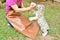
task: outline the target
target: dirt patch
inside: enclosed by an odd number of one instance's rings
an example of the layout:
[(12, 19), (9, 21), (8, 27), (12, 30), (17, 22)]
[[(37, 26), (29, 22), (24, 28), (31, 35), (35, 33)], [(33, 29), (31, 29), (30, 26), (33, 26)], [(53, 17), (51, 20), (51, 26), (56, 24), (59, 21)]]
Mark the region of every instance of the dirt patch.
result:
[[(44, 37), (41, 35), (41, 31), (40, 31), (37, 36), (35, 40), (56, 40), (56, 37), (54, 36), (48, 35)], [(29, 38), (28, 38), (25, 40), (33, 40)]]
[(37, 36), (36, 40), (56, 40), (56, 37), (48, 34), (48, 35), (44, 37), (40, 34), (42, 34), (40, 30)]
[(45, 37), (40, 36), (40, 40), (55, 40), (56, 38), (54, 36), (48, 35)]
[(33, 40), (31, 38), (27, 38), (26, 40)]

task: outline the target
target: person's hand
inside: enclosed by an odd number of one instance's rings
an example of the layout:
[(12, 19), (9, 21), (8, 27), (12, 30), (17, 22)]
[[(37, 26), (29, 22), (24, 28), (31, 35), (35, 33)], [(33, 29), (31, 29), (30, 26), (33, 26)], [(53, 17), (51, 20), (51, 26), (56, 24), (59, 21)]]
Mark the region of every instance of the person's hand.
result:
[(28, 12), (29, 12), (34, 8), (36, 7), (36, 3), (32, 2), (29, 8)]
[(35, 8), (36, 7), (36, 3), (32, 2), (30, 6), (31, 8)]

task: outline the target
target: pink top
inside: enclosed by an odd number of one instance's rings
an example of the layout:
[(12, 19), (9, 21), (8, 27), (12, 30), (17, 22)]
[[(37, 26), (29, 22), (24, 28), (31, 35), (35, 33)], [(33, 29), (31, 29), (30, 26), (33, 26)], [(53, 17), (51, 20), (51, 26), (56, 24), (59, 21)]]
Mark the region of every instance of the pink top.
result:
[(22, 3), (22, 0), (16, 0), (18, 1), (14, 0), (6, 0), (6, 15), (8, 13), (11, 8), (11, 5), (20, 4)]

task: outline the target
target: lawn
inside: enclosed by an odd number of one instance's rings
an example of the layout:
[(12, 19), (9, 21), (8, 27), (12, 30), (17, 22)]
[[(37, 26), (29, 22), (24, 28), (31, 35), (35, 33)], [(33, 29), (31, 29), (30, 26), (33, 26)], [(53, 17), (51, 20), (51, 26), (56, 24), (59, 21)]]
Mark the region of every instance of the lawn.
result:
[[(50, 27), (50, 31), (49, 31), (48, 35), (54, 36), (55, 38), (55, 40), (60, 40), (60, 8), (58, 7), (46, 7), (45, 13), (45, 17)], [(18, 32), (13, 28), (12, 29), (9, 25), (8, 27), (5, 17), (5, 8), (1, 9), (0, 10), (0, 40), (26, 40), (27, 37), (22, 34)], [(33, 14), (29, 14), (26, 12), (22, 13), (25, 14), (27, 17), (34, 16)], [(39, 40), (37, 36), (36, 40)], [(39, 34), (38, 33), (38, 35), (39, 35)]]

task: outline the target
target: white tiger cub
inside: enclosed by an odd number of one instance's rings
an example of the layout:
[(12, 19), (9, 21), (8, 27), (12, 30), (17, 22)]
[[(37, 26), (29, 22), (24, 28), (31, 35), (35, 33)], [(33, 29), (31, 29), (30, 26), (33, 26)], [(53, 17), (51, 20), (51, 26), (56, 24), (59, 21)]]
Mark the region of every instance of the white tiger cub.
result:
[(48, 33), (49, 27), (44, 17), (44, 12), (45, 8), (44, 5), (37, 5), (36, 9), (37, 7), (37, 11), (34, 12), (35, 16), (36, 17), (30, 17), (29, 19), (30, 21), (35, 20), (37, 20), (38, 23), (41, 28), (42, 34), (42, 36), (46, 36)]

